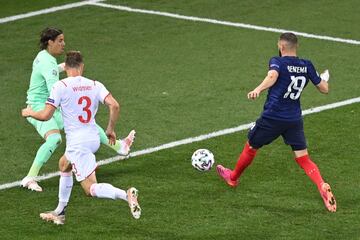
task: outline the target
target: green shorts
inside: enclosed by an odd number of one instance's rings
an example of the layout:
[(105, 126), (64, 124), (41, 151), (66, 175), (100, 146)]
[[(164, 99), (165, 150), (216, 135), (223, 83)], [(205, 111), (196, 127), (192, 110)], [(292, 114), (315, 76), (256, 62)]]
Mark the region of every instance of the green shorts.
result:
[[(52, 118), (47, 121), (40, 121), (30, 117), (27, 118), (27, 121), (32, 124), (40, 135), (44, 138), (45, 135), (48, 131), (53, 130), (62, 130), (63, 128), (63, 121), (60, 109), (56, 109), (52, 117)], [(33, 110), (35, 111), (39, 111), (45, 108), (45, 104), (37, 104), (35, 105), (30, 105)]]

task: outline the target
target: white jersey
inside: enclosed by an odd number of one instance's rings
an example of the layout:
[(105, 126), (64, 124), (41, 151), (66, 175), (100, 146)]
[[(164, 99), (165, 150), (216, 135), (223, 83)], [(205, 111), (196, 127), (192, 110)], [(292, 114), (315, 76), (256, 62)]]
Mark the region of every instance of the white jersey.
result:
[(54, 84), (47, 102), (55, 107), (61, 106), (61, 110), (64, 122), (64, 128), (66, 135), (66, 145), (74, 145), (85, 142), (93, 141), (99, 139), (99, 133), (96, 125), (95, 118), (98, 108), (99, 102), (104, 103), (104, 99), (109, 95), (109, 91), (105, 88), (103, 84), (97, 81), (91, 80), (81, 76), (69, 77), (57, 82)]

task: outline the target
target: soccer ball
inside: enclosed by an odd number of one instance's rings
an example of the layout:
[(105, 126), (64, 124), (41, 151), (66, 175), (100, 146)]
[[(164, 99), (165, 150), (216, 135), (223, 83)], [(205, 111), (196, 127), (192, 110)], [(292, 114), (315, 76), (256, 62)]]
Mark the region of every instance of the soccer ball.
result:
[(215, 161), (213, 153), (206, 149), (197, 149), (193, 154), (191, 160), (192, 158), (192, 166), (196, 169), (200, 171), (207, 171), (211, 169)]

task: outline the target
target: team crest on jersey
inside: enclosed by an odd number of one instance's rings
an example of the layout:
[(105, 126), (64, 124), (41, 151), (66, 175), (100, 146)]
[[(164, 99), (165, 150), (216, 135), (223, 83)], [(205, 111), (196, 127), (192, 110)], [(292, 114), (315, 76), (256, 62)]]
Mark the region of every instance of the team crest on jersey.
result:
[(52, 74), (55, 76), (57, 76), (57, 72), (54, 68), (52, 71)]
[(55, 102), (54, 99), (50, 98), (49, 99), (48, 97), (47, 102), (54, 103)]

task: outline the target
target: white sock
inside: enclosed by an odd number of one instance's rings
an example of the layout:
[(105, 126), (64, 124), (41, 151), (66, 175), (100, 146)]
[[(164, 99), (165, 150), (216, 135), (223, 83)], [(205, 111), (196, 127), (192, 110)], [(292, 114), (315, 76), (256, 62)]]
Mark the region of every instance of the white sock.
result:
[(106, 183), (94, 183), (96, 184), (92, 184), (90, 188), (90, 192), (93, 197), (103, 198), (120, 199), (127, 201), (127, 195), (126, 191), (123, 190), (115, 187), (110, 184)]
[(59, 188), (59, 195), (58, 193), (59, 202), (57, 207), (55, 210), (56, 213), (59, 214), (63, 212), (67, 205), (69, 201), (73, 185), (73, 181), (72, 172), (62, 172), (60, 173)]

